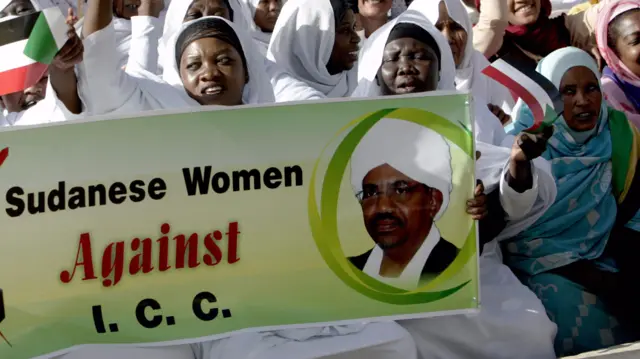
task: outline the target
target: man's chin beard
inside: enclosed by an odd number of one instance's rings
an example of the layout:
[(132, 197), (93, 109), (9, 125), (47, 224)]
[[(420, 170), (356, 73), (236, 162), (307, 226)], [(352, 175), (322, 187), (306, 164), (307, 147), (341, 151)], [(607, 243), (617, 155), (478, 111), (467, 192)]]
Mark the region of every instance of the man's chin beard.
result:
[(391, 243), (379, 242), (376, 243), (378, 247), (384, 251), (385, 250), (394, 249), (400, 247), (405, 244), (408, 240), (408, 238), (403, 238), (399, 240)]

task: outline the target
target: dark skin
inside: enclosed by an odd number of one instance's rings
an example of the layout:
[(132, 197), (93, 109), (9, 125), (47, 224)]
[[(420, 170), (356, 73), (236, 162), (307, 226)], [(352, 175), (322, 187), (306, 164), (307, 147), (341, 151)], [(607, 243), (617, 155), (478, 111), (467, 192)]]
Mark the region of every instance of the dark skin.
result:
[(114, 0), (114, 7), (113, 9), (115, 16), (121, 18), (129, 20), (134, 16), (138, 16), (138, 10), (141, 4), (141, 0)]
[(269, 33), (273, 32), (276, 22), (280, 12), (281, 6), (281, 0), (260, 0), (256, 8), (254, 19), (255, 24), (264, 32)]
[(35, 9), (29, 0), (14, 0), (8, 5), (0, 11), (0, 18), (8, 16), (22, 16), (27, 15), (36, 11)]
[(327, 70), (332, 75), (338, 74), (353, 68), (358, 58), (359, 45), (360, 39), (356, 32), (356, 21), (354, 12), (351, 10), (347, 10), (344, 17), (336, 26), (334, 43), (331, 55), (327, 65)]
[(29, 109), (40, 101), (43, 100), (46, 94), (46, 87), (49, 79), (48, 75), (45, 75), (38, 83), (24, 90), (24, 91), (12, 93), (0, 96), (0, 100), (4, 108), (9, 112), (20, 112)]
[[(383, 61), (376, 78), (381, 88), (383, 95), (392, 95), (427, 92), (436, 90), (439, 79), (439, 61), (435, 51), (423, 42), (412, 38), (399, 38), (388, 43), (385, 47), (383, 55)], [(510, 187), (520, 193), (532, 188), (533, 184), (533, 179), (530, 161), (542, 154), (546, 148), (546, 141), (553, 134), (548, 131), (542, 134), (530, 137), (523, 133), (514, 140), (509, 166), (509, 175), (506, 180)], [(522, 148), (526, 149), (526, 155)]]
[[(385, 277), (396, 277), (400, 275), (418, 250), (431, 230), (434, 218), (442, 206), (443, 196), (440, 191), (414, 180), (387, 164), (383, 164), (369, 171), (362, 181), (363, 189), (358, 197), (361, 203), (365, 228), (374, 241), (384, 252), (379, 274)], [(467, 203), (478, 206), (469, 208), (478, 214), (472, 215), (478, 219), (486, 214), (485, 197), (482, 193), (483, 189), (480, 183), (476, 189), (477, 198)]]
[(244, 86), (249, 80), (248, 75), (245, 71), (242, 58), (236, 49), (231, 45), (219, 39), (210, 37), (196, 40), (187, 46), (182, 54), (179, 66), (180, 75), (185, 89), (190, 97), (202, 105), (213, 105), (232, 106), (242, 104), (242, 95)]
[(453, 20), (448, 13), (445, 3), (442, 0), (439, 4), (439, 18), (436, 24), (436, 28), (438, 28), (450, 45), (456, 67), (460, 66), (465, 55), (465, 48), (468, 38), (468, 36), (464, 28)]
[(629, 12), (619, 15), (619, 19), (614, 19), (615, 23), (610, 26), (609, 30), (610, 34), (614, 41), (611, 46), (622, 62), (628, 69), (638, 76), (640, 76), (640, 11), (629, 11)]
[(592, 130), (597, 126), (601, 108), (602, 100), (602, 94), (596, 77), (593, 72), (586, 67), (578, 66), (570, 69), (565, 73), (561, 81), (560, 88), (564, 103), (563, 116), (568, 127), (575, 131), (580, 132)]
[(222, 0), (194, 0), (191, 4), (185, 15), (183, 22), (191, 21), (202, 17), (211, 16), (217, 16), (222, 17), (226, 19), (231, 20), (231, 13), (225, 2)]
[(511, 120), (511, 119), (510, 115), (506, 114), (499, 106), (492, 104), (487, 104), (488, 108), (500, 121), (503, 126), (507, 125)]
[(74, 69), (76, 65), (82, 62), (83, 58), (84, 49), (82, 41), (78, 36), (74, 26), (78, 19), (74, 14), (72, 9), (69, 9), (67, 18), (68, 32), (68, 40), (55, 57), (49, 69), (49, 74), (52, 87), (59, 99), (71, 113), (78, 114), (82, 112), (82, 104), (77, 91), (77, 78)]

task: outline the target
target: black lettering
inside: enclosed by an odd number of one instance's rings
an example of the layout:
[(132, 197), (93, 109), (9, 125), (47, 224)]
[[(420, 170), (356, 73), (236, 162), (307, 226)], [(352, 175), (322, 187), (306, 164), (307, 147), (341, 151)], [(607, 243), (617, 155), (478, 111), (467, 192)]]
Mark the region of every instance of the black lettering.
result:
[[(99, 205), (106, 205), (106, 190), (104, 185), (102, 184), (98, 184), (96, 185), (92, 185), (88, 187), (89, 197), (89, 207), (93, 207), (97, 205), (96, 203), (99, 203)], [(100, 196), (98, 201), (96, 201), (96, 195)]]
[(6, 208), (6, 213), (11, 217), (18, 217), (24, 212), (25, 208), (25, 204), (23, 200), (19, 196), (24, 196), (24, 190), (20, 187), (16, 186), (9, 189), (6, 194), (6, 202), (16, 208)]
[(65, 190), (65, 182), (59, 181), (57, 189), (53, 189), (49, 194), (47, 199), (47, 203), (50, 211), (54, 212), (60, 210), (64, 210), (65, 208), (66, 195)]
[(92, 307), (92, 312), (94, 324), (97, 333), (103, 334), (106, 333), (106, 330), (104, 321), (103, 316), (102, 309), (100, 305), (97, 305)]
[(279, 187), (281, 183), (282, 178), (282, 174), (279, 169), (278, 169), (274, 167), (270, 167), (265, 171), (264, 176), (264, 182), (266, 187), (270, 189), (275, 189)]
[(218, 313), (218, 308), (212, 308), (205, 312), (202, 308), (202, 302), (206, 301), (210, 303), (216, 303), (217, 301), (216, 297), (212, 293), (206, 292), (202, 292), (196, 295), (192, 303), (192, 310), (196, 317), (203, 321), (209, 321), (213, 320), (217, 317)]
[(292, 175), (295, 175), (295, 186), (302, 186), (303, 184), (303, 173), (301, 168), (297, 165), (293, 166), (289, 166), (285, 167), (285, 187), (291, 187), (293, 182), (292, 179)]
[(36, 193), (28, 193), (27, 198), (27, 209), (30, 214), (44, 213), (46, 208), (45, 206), (46, 204), (46, 192), (38, 192), (37, 194), (38, 200), (35, 199)]
[(208, 192), (211, 175), (211, 166), (206, 166), (204, 169), (204, 177), (200, 167), (193, 168), (193, 176), (188, 168), (183, 168), (182, 170), (186, 188), (188, 196), (192, 196), (196, 195), (197, 189), (201, 195), (207, 194)]
[[(227, 173), (223, 172), (217, 172), (213, 177), (211, 183), (212, 187), (215, 192), (219, 194), (227, 192), (230, 186), (230, 179)], [(222, 179), (222, 183), (220, 186), (220, 179)]]
[(68, 209), (73, 210), (79, 208), (86, 208), (86, 200), (85, 191), (83, 187), (72, 187), (69, 192), (70, 197), (69, 200), (69, 204)]
[(251, 190), (251, 180), (253, 177), (254, 189), (260, 189), (261, 186), (260, 181), (260, 173), (257, 169), (253, 169), (248, 171), (246, 170), (235, 171), (232, 173), (233, 183), (233, 191), (239, 191), (241, 190), (240, 186), (242, 181), (243, 186), (242, 190)]
[(166, 184), (162, 179), (158, 178), (155, 178), (150, 181), (148, 188), (149, 197), (154, 200), (158, 200), (162, 199), (165, 195), (167, 187), (166, 188)]
[(157, 314), (150, 319), (146, 318), (145, 312), (147, 308), (151, 308), (152, 310), (157, 311), (161, 309), (160, 304), (156, 300), (152, 299), (145, 299), (140, 301), (136, 308), (135, 312), (137, 321), (145, 328), (152, 329), (158, 327), (162, 322), (162, 315)]
[(132, 202), (140, 202), (144, 200), (145, 196), (145, 188), (144, 190), (145, 183), (141, 180), (135, 180), (130, 184), (129, 189), (131, 193), (129, 197), (130, 198)]
[(109, 187), (109, 191), (108, 196), (110, 201), (114, 204), (121, 204), (125, 202), (126, 198), (127, 190), (126, 192), (126, 187), (123, 183), (119, 182), (115, 182)]

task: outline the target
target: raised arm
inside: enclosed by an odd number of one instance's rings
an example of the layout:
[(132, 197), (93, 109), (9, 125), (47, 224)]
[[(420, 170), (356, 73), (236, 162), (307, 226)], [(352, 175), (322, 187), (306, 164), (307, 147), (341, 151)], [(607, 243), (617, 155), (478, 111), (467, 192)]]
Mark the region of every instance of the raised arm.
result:
[(508, 12), (507, 5), (507, 0), (483, 0), (480, 11), (478, 22), (473, 29), (473, 45), (475, 49), (483, 54), (486, 58), (490, 58), (498, 52), (502, 46), (505, 32), (508, 25), (507, 16)]
[(132, 30), (130, 47), (128, 61), (126, 67), (128, 69), (139, 68), (154, 74), (158, 74), (158, 46), (159, 40), (162, 35), (162, 22), (159, 18), (161, 12), (164, 8), (164, 0), (142, 0), (137, 15), (131, 18), (131, 26)]
[(113, 0), (90, 0), (84, 18), (83, 30), (82, 34), (85, 39), (94, 33), (105, 28), (111, 23), (113, 16)]
[(75, 66), (81, 62), (83, 57), (84, 49), (82, 41), (78, 36), (74, 28), (78, 18), (74, 16), (72, 8), (68, 12), (67, 23), (69, 27), (68, 34), (68, 40), (56, 56), (53, 62), (49, 68), (49, 81), (58, 99), (66, 108), (71, 114), (80, 114), (83, 110), (82, 103), (78, 94), (78, 80), (75, 71)]

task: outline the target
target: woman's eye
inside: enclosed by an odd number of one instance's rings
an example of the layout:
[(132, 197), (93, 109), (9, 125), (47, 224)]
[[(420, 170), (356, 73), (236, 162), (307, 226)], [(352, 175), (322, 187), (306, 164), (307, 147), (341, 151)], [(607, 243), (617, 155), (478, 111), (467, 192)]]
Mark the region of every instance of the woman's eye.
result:
[(202, 17), (202, 13), (198, 12), (190, 12), (192, 13), (188, 13), (185, 17), (185, 20), (192, 20), (197, 19)]
[(200, 67), (200, 63), (198, 62), (193, 62), (188, 64), (187, 63), (186, 69), (190, 71), (194, 71), (198, 69)]
[(231, 63), (231, 59), (228, 57), (220, 57), (222, 58), (218, 58), (218, 63), (222, 65), (226, 65)]

